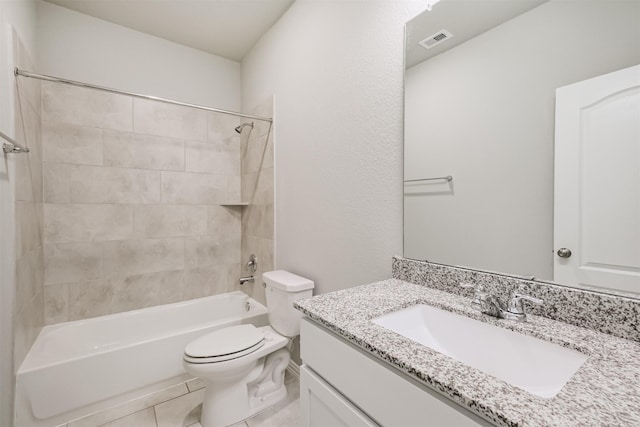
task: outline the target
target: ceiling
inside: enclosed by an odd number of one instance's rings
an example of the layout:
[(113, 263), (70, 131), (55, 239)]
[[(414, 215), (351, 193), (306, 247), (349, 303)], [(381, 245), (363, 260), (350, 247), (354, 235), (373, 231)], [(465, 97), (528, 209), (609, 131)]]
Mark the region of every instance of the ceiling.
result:
[(260, 38), (286, 11), (295, 0), (90, 0), (45, 0), (45, 1), (132, 29), (239, 62), (250, 50)]
[[(433, 5), (432, 11), (425, 11), (411, 20), (406, 26), (406, 68), (409, 68), (462, 43), (480, 34), (540, 5), (549, 0), (443, 0)], [(417, 43), (442, 30), (446, 30), (453, 34), (453, 37), (430, 49), (426, 49)]]

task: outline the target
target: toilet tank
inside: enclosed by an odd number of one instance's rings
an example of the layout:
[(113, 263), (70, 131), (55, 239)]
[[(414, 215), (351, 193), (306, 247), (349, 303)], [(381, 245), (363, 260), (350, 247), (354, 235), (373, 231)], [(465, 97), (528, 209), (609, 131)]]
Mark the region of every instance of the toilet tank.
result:
[(283, 270), (270, 271), (263, 274), (263, 279), (266, 286), (266, 298), (269, 322), (272, 328), (282, 335), (289, 337), (294, 337), (300, 334), (300, 319), (303, 315), (299, 311), (293, 308), (293, 302), (299, 299), (307, 298), (312, 296), (312, 291), (314, 286), (314, 282), (310, 280)]

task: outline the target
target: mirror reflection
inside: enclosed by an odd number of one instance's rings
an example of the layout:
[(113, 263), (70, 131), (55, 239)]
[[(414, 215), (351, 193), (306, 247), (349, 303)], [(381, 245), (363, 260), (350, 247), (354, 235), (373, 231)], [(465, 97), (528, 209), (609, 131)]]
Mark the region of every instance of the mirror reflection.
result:
[[(640, 1), (578, 0), (522, 1), (504, 0), (442, 0), (407, 24), (406, 31), (404, 202), (404, 257), (412, 258), (587, 286), (608, 290), (640, 291), (640, 68), (630, 68), (640, 63)], [(571, 211), (571, 218), (559, 220), (553, 207)], [(566, 269), (576, 272), (572, 277), (559, 272)], [(553, 160), (564, 159), (565, 165), (556, 165)], [(587, 93), (589, 101), (575, 100)], [(560, 142), (557, 132), (568, 142)]]

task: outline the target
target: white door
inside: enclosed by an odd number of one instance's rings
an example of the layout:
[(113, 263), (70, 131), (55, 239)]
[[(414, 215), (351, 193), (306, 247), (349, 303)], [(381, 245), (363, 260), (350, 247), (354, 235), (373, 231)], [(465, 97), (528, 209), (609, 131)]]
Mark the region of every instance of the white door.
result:
[(561, 283), (576, 283), (619, 290), (640, 292), (640, 65), (559, 88), (556, 92), (554, 247), (554, 280)]

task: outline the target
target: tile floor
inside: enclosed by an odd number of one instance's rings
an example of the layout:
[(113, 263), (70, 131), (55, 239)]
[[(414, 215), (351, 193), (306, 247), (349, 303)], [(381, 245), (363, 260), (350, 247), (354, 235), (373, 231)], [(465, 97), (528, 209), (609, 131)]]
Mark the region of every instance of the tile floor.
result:
[[(243, 422), (235, 424), (230, 427), (295, 427), (299, 426), (299, 379), (294, 377), (286, 382), (287, 392), (287, 397), (285, 400), (274, 407), (252, 417)], [(194, 424), (189, 427), (201, 427), (200, 422)]]
[[(95, 419), (90, 423), (82, 423), (83, 427), (90, 424), (105, 427), (201, 427), (199, 421), (202, 401), (204, 393), (204, 388), (198, 388), (204, 385), (198, 380), (191, 380), (188, 384), (190, 392), (176, 398), (149, 407), (105, 423), (95, 423)], [(274, 407), (230, 427), (295, 427), (299, 425), (299, 378), (287, 371), (285, 379), (285, 383), (287, 390), (287, 396), (285, 400)], [(67, 427), (75, 427), (76, 423), (69, 423)]]

